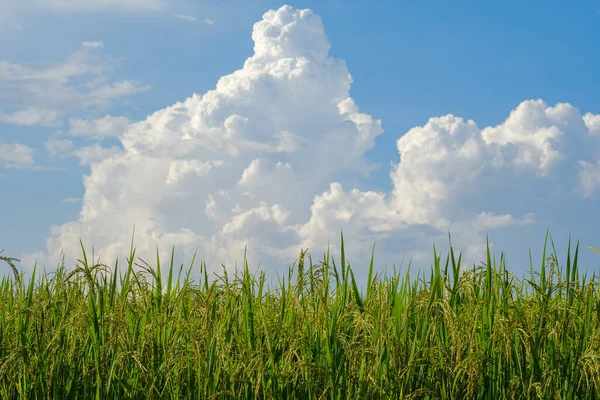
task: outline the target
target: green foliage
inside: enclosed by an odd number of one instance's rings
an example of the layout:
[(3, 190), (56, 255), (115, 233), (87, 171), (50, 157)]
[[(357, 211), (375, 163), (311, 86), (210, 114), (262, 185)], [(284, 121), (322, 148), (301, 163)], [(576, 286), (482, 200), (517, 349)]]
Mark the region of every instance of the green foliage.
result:
[(15, 277), (5, 276), (0, 284), (0, 398), (5, 399), (470, 399), (599, 399), (600, 377), (600, 304), (595, 273), (591, 280), (580, 279), (577, 263), (578, 244), (572, 261), (570, 238), (565, 271), (556, 264), (556, 251), (547, 258), (545, 245), (540, 270), (520, 281), (507, 271), (502, 253), (498, 267), (487, 246), (486, 263), (462, 272), (460, 254), (457, 261), (452, 246), (444, 266), (435, 249), (429, 282), (402, 277), (395, 269), (391, 277), (374, 274), (374, 247), (369, 267), (365, 293), (359, 288), (352, 269), (345, 259), (343, 236), (340, 266), (327, 253), (322, 262), (315, 264), (305, 250), (275, 288), (265, 287), (265, 274), (252, 275), (245, 260), (242, 273), (229, 278), (227, 269), (210, 282), (206, 265), (200, 264), (200, 284), (189, 279), (194, 261), (183, 278), (173, 276), (173, 252), (167, 282), (164, 288), (158, 254), (155, 268), (134, 263), (135, 253), (132, 243), (124, 277), (117, 267), (90, 263), (82, 243), (82, 258), (74, 271), (66, 272), (63, 263), (49, 279), (46, 275), (36, 285), (35, 268), (28, 286), (10, 258), (0, 257), (12, 267)]

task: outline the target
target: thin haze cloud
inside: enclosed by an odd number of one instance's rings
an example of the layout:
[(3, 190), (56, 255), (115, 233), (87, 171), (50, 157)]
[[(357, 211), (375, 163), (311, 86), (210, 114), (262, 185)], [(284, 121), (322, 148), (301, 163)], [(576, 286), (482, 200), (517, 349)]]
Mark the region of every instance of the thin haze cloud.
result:
[(109, 14), (126, 13), (130, 14), (135, 13), (153, 13), (164, 12), (169, 9), (169, 3), (165, 0), (2, 0), (0, 4), (2, 11), (0, 14), (0, 30), (9, 27), (18, 31), (23, 29), (23, 23), (27, 22), (29, 16), (34, 15), (44, 15), (49, 13), (64, 16), (71, 16), (104, 13)]
[(175, 18), (184, 20), (193, 22), (197, 20), (198, 19), (194, 16), (182, 14), (178, 14), (174, 16)]
[(65, 198), (61, 199), (61, 202), (66, 203), (79, 203), (81, 200), (81, 198), (69, 197), (70, 198)]
[(83, 42), (82, 43), (82, 47), (87, 48), (103, 48), (104, 46), (104, 44), (102, 42), (98, 41), (85, 41)]

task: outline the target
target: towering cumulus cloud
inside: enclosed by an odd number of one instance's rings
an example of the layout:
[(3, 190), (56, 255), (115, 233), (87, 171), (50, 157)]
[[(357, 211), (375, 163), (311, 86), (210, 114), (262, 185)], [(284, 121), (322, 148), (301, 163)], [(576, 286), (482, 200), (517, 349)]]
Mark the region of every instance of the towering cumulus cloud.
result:
[(543, 182), (559, 169), (574, 176), (565, 178), (582, 197), (595, 195), (600, 184), (599, 166), (574, 150), (578, 141), (586, 141), (586, 148), (598, 144), (598, 115), (582, 114), (568, 103), (549, 106), (540, 100), (522, 102), (501, 125), (480, 129), (475, 122), (450, 115), (432, 119), (402, 135), (396, 144), (401, 158), (391, 173), (393, 188), (391, 194), (345, 189), (337, 180), (341, 172), (368, 175), (372, 168), (362, 157), (375, 144), (375, 138), (383, 132), (380, 122), (361, 112), (349, 94), (352, 78), (343, 61), (328, 57), (330, 47), (320, 18), (309, 10), (297, 10), (287, 6), (266, 13), (253, 29), (254, 54), (245, 61), (243, 68), (221, 78), (214, 89), (153, 113), (145, 120), (131, 125), (121, 137), (122, 151), (108, 153), (104, 159), (91, 165), (91, 172), (84, 180), (85, 192), (79, 219), (54, 228), (47, 242), (47, 252), (36, 255), (51, 263), (64, 250), (69, 261), (79, 256), (79, 238), (107, 263), (128, 254), (133, 225), (138, 255), (152, 263), (158, 245), (162, 258), (174, 244), (180, 261), (189, 261), (195, 249), (210, 268), (240, 266), (246, 244), (250, 266), (267, 270), (284, 269), (297, 258), (301, 248), (309, 248), (318, 260), (330, 241), (333, 252), (338, 250), (339, 232), (344, 229), (350, 259), (359, 268), (369, 256), (374, 241), (379, 243), (379, 263), (399, 263), (402, 257), (431, 260), (431, 241), (447, 245), (447, 231), (450, 227), (454, 241), (472, 263), (480, 260), (488, 230), (534, 223), (535, 209), (486, 210), (486, 196), (473, 190), (493, 178), (511, 183), (514, 191), (531, 181), (512, 181), (511, 175)]
[(316, 193), (326, 190), (334, 173), (341, 171), (367, 172), (369, 167), (363, 160), (363, 153), (374, 145), (374, 138), (383, 132), (379, 121), (359, 112), (349, 94), (352, 78), (343, 62), (328, 56), (330, 47), (320, 17), (309, 10), (296, 10), (284, 5), (280, 10), (267, 12), (253, 28), (254, 55), (246, 60), (242, 69), (221, 78), (212, 90), (156, 112), (143, 121), (132, 125), (120, 138), (124, 150), (92, 165), (90, 175), (84, 178), (85, 193), (79, 219), (54, 228), (47, 242), (49, 254), (57, 257), (63, 248), (68, 259), (79, 255), (79, 237), (107, 261), (127, 254), (134, 223), (136, 247), (150, 261), (157, 245), (165, 255), (172, 244), (188, 260), (198, 246), (198, 257), (214, 266), (240, 264), (247, 243), (250, 262), (290, 264), (300, 251), (299, 227), (310, 215), (310, 206)]

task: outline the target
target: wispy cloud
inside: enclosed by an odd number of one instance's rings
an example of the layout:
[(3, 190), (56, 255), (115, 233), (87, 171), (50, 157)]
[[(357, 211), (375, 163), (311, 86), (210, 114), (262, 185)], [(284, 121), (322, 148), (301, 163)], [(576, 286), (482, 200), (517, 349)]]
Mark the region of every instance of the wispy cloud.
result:
[(188, 21), (192, 21), (192, 22), (197, 20), (198, 19), (194, 16), (182, 14), (177, 14), (173, 16), (175, 17), (175, 18), (184, 20)]
[(93, 145), (84, 147), (78, 149), (73, 152), (74, 155), (79, 158), (80, 164), (88, 166), (100, 161), (118, 154), (122, 152), (120, 148), (115, 146), (109, 147), (104, 147), (98, 144)]
[(150, 90), (150, 86), (132, 80), (110, 81), (110, 73), (113, 67), (97, 50), (102, 48), (101, 42), (83, 42), (80, 48), (61, 62), (41, 64), (18, 64), (0, 60), (0, 122), (29, 126), (37, 125), (48, 126), (61, 125), (63, 117), (87, 111), (101, 111), (115, 102), (135, 94)]
[(168, 5), (167, 0), (21, 0), (25, 3), (29, 3), (33, 6), (49, 9), (56, 11), (68, 13), (99, 12), (122, 12), (145, 11), (158, 11), (166, 9)]
[(81, 43), (81, 46), (84, 48), (103, 48), (104, 46), (103, 42), (97, 41), (85, 41)]
[(44, 144), (45, 149), (50, 157), (54, 157), (58, 156), (63, 157), (69, 154), (73, 147), (73, 143), (71, 140), (65, 139), (49, 138)]
[(61, 199), (61, 202), (66, 203), (79, 203), (81, 200), (81, 198), (71, 197), (67, 197), (69, 198), (65, 198)]
[(27, 20), (27, 16), (32, 15), (36, 15), (60, 14), (64, 16), (72, 15), (71, 16), (84, 14), (111, 13), (138, 13), (145, 12), (149, 13), (164, 12), (169, 8), (168, 0), (0, 0), (0, 8), (3, 10), (0, 13), (0, 28), (9, 27), (20, 30), (22, 24)]
[[(174, 15), (174, 19), (175, 18), (188, 21), (193, 22), (197, 21), (197, 17), (191, 15), (181, 14), (178, 14)], [(208, 25), (212, 25), (215, 23), (212, 19), (208, 18), (204, 18), (201, 22)]]
[(84, 136), (96, 139), (102, 139), (108, 137), (116, 137), (123, 134), (131, 123), (128, 117), (114, 117), (106, 114), (104, 117), (92, 120), (88, 120), (75, 118), (69, 120), (69, 134), (75, 136)]
[(17, 125), (30, 126), (38, 125), (51, 127), (52, 126), (59, 126), (60, 113), (56, 110), (39, 107), (26, 107), (26, 108), (14, 111), (11, 113), (5, 113), (0, 110), (0, 122)]

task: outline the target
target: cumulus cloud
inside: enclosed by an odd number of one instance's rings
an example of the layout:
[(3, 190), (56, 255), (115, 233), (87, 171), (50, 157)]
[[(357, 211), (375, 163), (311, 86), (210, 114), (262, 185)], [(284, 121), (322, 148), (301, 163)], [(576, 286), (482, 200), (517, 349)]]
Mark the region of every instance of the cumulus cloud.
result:
[(186, 174), (193, 174), (200, 177), (208, 174), (213, 167), (223, 165), (223, 161), (218, 160), (213, 162), (201, 162), (197, 160), (177, 160), (172, 162), (171, 162), (166, 182), (167, 185), (173, 185), (179, 182)]
[(4, 143), (0, 142), (0, 165), (1, 165), (7, 168), (25, 168), (32, 167), (35, 165), (34, 156), (34, 150), (28, 146), (16, 143)]
[(576, 132), (584, 132), (586, 128), (585, 122), (577, 109), (566, 103), (560, 103), (553, 107), (549, 107), (541, 100), (535, 101), (525, 101), (518, 106), (504, 123), (496, 127), (486, 127), (481, 134), (486, 144), (491, 145), (496, 144), (502, 146), (496, 149), (507, 149), (503, 154), (497, 153), (493, 160), (494, 165), (501, 165), (508, 162), (519, 167), (531, 169), (538, 175), (543, 176), (547, 175), (549, 171), (561, 158), (557, 145), (567, 129)]
[(595, 115), (591, 113), (586, 113), (583, 118), (585, 123), (589, 130), (591, 135), (596, 135), (600, 137), (600, 113), (599, 115)]
[[(149, 90), (150, 86), (140, 84), (129, 80), (111, 82), (109, 75), (112, 66), (96, 51), (102, 47), (99, 42), (83, 42), (82, 47), (61, 62), (52, 64), (17, 64), (0, 60), (0, 122), (28, 126), (38, 125), (47, 126), (60, 126), (64, 116), (76, 113), (101, 110), (128, 96)], [(106, 123), (116, 121), (100, 121)], [(115, 122), (122, 123), (122, 119)]]
[(130, 119), (122, 116), (118, 117), (114, 117), (107, 114), (104, 117), (93, 120), (88, 120), (76, 118), (69, 119), (69, 134), (75, 136), (86, 136), (95, 139), (102, 139), (108, 137), (116, 137), (123, 134), (131, 123)]
[[(110, 151), (95, 146), (89, 152), (90, 174), (84, 178), (84, 193), (80, 218), (52, 228), (45, 252), (22, 258), (31, 261), (36, 256), (55, 263), (62, 249), (72, 262), (78, 255), (80, 238), (110, 262), (127, 254), (134, 224), (138, 255), (151, 262), (159, 245), (161, 257), (167, 257), (172, 244), (181, 260), (190, 260), (194, 251), (212, 267), (240, 265), (246, 244), (249, 264), (269, 270), (284, 268), (298, 256), (300, 248), (309, 248), (317, 259), (330, 243), (332, 251), (339, 250), (339, 232), (343, 229), (352, 265), (365, 265), (374, 242), (379, 243), (378, 265), (397, 263), (403, 257), (430, 261), (432, 239), (444, 245), (450, 228), (454, 245), (464, 250), (467, 264), (481, 260), (486, 232), (495, 229), (508, 229), (537, 223), (535, 211), (491, 202), (504, 194), (507, 204), (515, 192), (522, 196), (535, 184), (544, 185), (559, 171), (569, 174), (567, 182), (577, 182), (564, 193), (586, 188), (592, 197), (597, 189), (595, 172), (580, 161), (594, 158), (576, 145), (590, 139), (596, 116), (582, 116), (576, 108), (563, 102), (551, 107), (541, 100), (523, 101), (500, 125), (481, 128), (474, 122), (452, 115), (433, 118), (403, 134), (396, 142), (400, 159), (389, 174), (394, 188), (388, 193), (345, 188), (336, 178), (342, 173), (369, 177), (373, 168), (363, 157), (383, 132), (380, 121), (361, 111), (349, 94), (353, 80), (344, 62), (328, 56), (330, 47), (319, 15), (287, 6), (265, 13), (253, 28), (254, 52), (240, 69), (219, 79), (215, 89), (159, 110), (117, 136), (124, 147)], [(495, 182), (507, 192), (493, 192)]]

